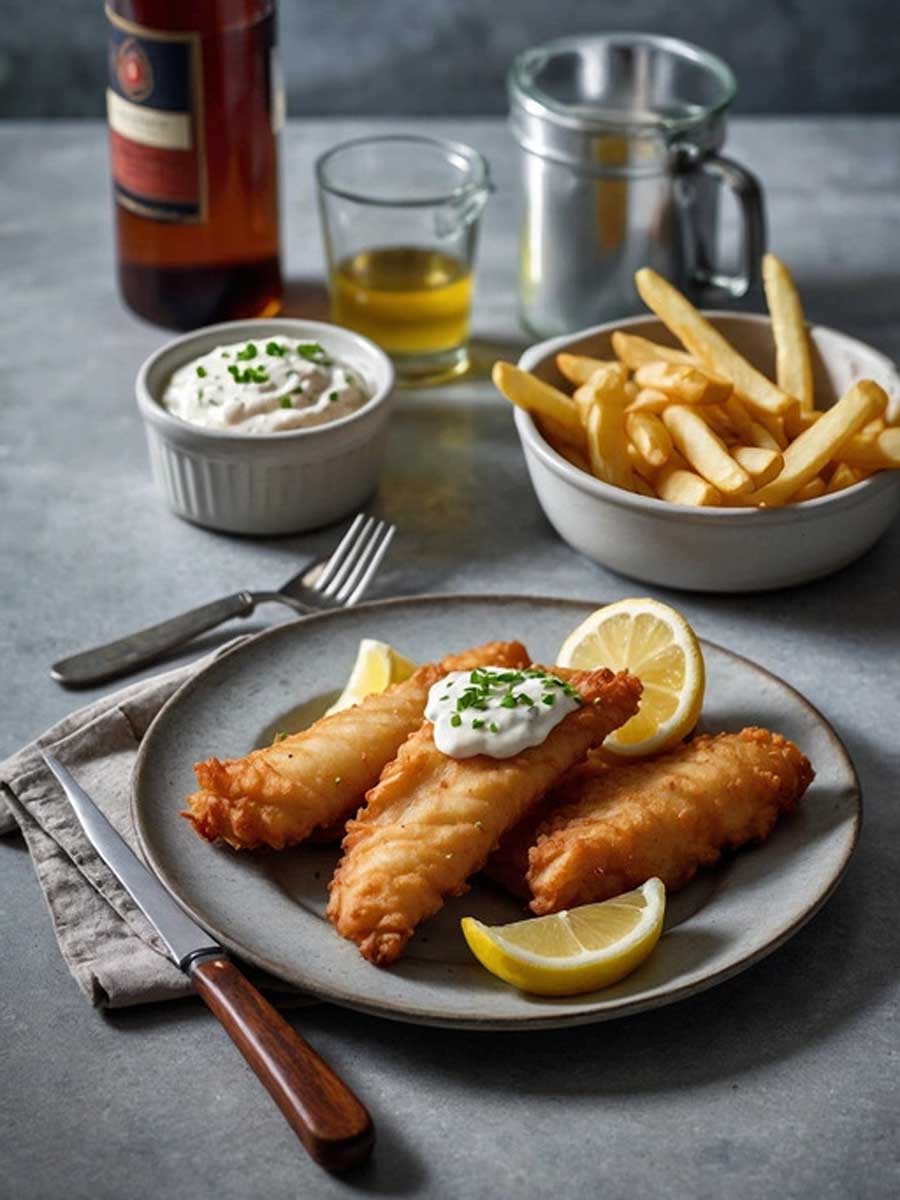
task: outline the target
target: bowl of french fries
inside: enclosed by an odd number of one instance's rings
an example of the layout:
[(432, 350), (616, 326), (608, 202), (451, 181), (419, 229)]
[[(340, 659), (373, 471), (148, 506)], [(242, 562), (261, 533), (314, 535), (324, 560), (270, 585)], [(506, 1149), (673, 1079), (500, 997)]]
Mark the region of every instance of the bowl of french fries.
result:
[(648, 267), (636, 273), (636, 286), (650, 313), (545, 341), (525, 351), (517, 367), (498, 361), (492, 375), (498, 390), (515, 405), (515, 421), (535, 493), (550, 522), (575, 549), (622, 574), (656, 584), (690, 590), (745, 592), (792, 586), (829, 574), (856, 559), (883, 534), (900, 509), (900, 377), (892, 361), (869, 345), (832, 329), (806, 325), (796, 287), (786, 267), (773, 255), (765, 255), (763, 274), (769, 313), (765, 315), (698, 311), (678, 290)]

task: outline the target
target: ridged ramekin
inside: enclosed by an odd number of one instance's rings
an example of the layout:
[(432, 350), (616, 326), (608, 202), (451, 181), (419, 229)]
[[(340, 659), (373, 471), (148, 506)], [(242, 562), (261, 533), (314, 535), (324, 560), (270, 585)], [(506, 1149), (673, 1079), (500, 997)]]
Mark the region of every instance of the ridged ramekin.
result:
[[(395, 374), (388, 356), (367, 338), (329, 323), (289, 318), (238, 320), (206, 327), (169, 342), (145, 360), (136, 379), (136, 399), (145, 427), (152, 474), (167, 503), (179, 515), (205, 527), (241, 534), (270, 535), (300, 532), (336, 521), (360, 507), (376, 487), (383, 459)], [(270, 434), (246, 434), (210, 429), (192, 424), (172, 415), (160, 404), (164, 389), (174, 370), (222, 344), (279, 335), (321, 342), (337, 359), (348, 364), (366, 384), (371, 397), (360, 409), (328, 424)]]

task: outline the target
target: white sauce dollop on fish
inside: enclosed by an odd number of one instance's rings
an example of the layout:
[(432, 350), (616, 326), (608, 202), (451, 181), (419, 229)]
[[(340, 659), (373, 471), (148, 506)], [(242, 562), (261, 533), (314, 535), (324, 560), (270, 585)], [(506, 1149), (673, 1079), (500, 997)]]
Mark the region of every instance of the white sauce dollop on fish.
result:
[(578, 693), (562, 680), (537, 668), (522, 671), (479, 668), (472, 671), (450, 672), (431, 687), (425, 711), (426, 719), (433, 723), (435, 746), (446, 756), (462, 759), (484, 754), (497, 759), (510, 758), (545, 741), (551, 730), (582, 703)]

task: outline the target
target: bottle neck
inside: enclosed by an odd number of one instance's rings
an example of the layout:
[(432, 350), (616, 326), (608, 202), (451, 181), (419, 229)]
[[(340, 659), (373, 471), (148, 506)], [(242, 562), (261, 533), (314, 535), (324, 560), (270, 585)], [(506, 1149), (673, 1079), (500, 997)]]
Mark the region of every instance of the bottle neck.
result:
[(165, 32), (191, 32), (206, 35), (220, 34), (228, 30), (248, 27), (268, 18), (275, 13), (275, 0), (194, 0), (188, 5), (182, 0), (107, 0), (107, 12), (113, 17), (140, 27)]

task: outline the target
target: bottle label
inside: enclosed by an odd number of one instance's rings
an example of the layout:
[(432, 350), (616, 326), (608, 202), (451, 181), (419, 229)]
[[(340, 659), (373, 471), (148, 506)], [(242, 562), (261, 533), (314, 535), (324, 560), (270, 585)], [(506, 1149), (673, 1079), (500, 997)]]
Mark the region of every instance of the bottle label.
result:
[(124, 20), (107, 9), (110, 30), (107, 108), (115, 200), (124, 207), (146, 218), (177, 222), (200, 222), (205, 220), (207, 190), (203, 116), (202, 62), (200, 39), (196, 34), (168, 34), (142, 27)]

